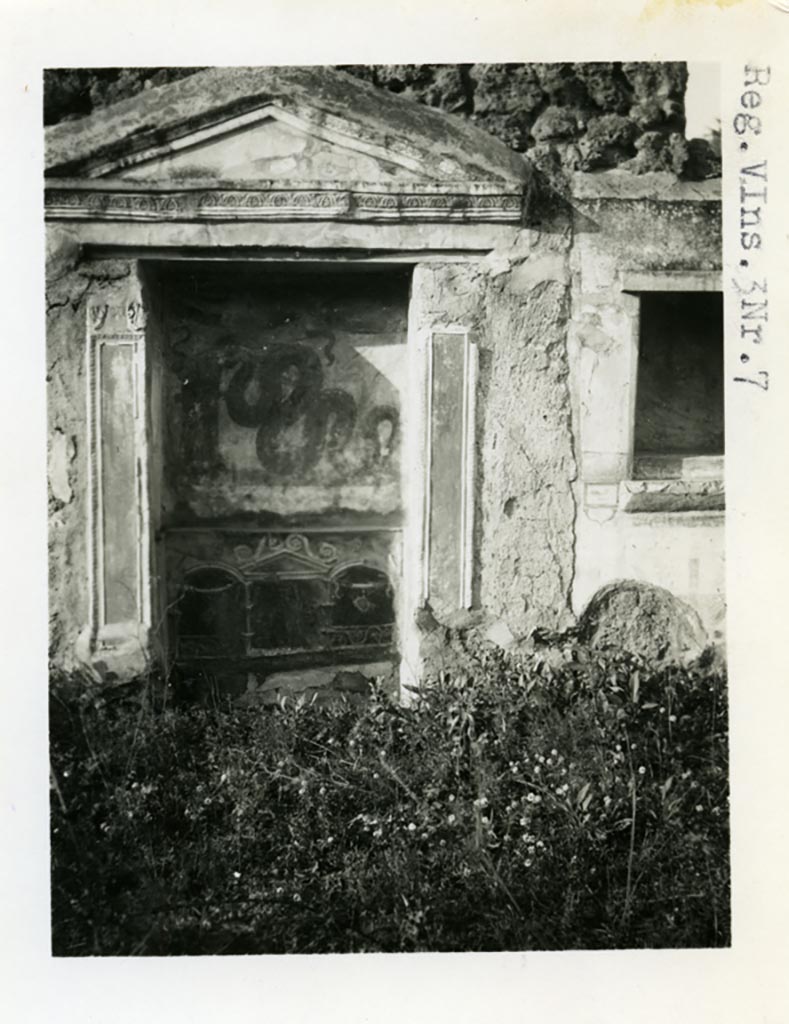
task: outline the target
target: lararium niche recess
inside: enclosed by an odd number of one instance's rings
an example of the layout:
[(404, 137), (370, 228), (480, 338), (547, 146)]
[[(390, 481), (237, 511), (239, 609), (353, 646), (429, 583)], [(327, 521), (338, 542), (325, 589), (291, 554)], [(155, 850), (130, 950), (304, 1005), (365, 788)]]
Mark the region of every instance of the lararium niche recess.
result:
[(402, 271), (282, 270), (260, 263), (172, 262), (146, 264), (153, 403), (161, 420), (162, 449), (154, 476), (161, 481), (157, 560), (167, 583), (161, 588), (168, 655), (183, 667), (262, 680), (271, 673), (343, 665), (394, 665), (397, 659), (397, 620), (402, 558), (401, 413), (407, 366), (405, 355), (409, 279)]

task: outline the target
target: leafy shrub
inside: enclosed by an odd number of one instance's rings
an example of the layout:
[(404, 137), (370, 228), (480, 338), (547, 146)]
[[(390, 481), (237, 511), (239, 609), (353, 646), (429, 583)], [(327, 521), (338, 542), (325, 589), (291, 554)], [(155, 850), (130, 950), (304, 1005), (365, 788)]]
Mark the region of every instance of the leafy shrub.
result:
[(288, 704), (274, 709), (172, 706), (153, 685), (99, 690), (54, 679), (51, 717), (53, 950), (59, 955), (545, 949), (728, 945), (729, 939), (727, 714), (725, 674), (712, 664), (655, 668), (621, 652), (597, 653), (569, 645), (515, 657), (486, 649), (474, 653), (469, 674), (432, 680), (406, 708), (377, 691), (364, 706)]

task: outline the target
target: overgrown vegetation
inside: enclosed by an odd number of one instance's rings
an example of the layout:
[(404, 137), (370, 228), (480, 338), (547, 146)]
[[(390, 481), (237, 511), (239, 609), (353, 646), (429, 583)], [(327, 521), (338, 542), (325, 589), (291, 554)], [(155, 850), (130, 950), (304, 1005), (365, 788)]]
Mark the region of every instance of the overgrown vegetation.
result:
[(651, 668), (630, 655), (595, 652), (571, 645), (513, 657), (491, 649), (475, 653), (470, 673), (435, 680), (406, 708), (375, 692), (365, 706), (292, 704), (273, 708), (200, 707), (178, 704), (162, 686), (87, 688), (71, 680), (53, 680), (51, 713), (53, 950), (58, 955), (123, 955), (722, 946), (730, 943), (726, 684), (722, 669), (702, 661), (686, 668)]

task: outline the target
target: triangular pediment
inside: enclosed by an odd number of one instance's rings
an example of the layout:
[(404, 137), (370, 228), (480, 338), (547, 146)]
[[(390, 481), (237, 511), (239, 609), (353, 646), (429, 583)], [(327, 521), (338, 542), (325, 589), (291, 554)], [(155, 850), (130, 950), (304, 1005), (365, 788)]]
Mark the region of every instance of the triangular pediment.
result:
[(419, 158), (398, 147), (390, 147), (360, 139), (347, 122), (314, 118), (309, 110), (294, 114), (273, 103), (260, 108), (173, 138), (165, 143), (94, 166), (90, 177), (111, 177), (143, 182), (215, 180), (229, 182), (288, 181), (331, 182), (397, 180), (416, 181), (424, 178)]

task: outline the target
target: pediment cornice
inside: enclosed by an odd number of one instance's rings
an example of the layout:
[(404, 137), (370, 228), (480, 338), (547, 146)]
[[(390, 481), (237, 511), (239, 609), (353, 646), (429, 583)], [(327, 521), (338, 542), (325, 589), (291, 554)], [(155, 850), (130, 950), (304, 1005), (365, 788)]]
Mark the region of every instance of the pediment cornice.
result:
[(453, 181), (442, 184), (427, 182), (270, 182), (232, 183), (180, 182), (175, 184), (126, 182), (103, 179), (48, 181), (45, 193), (46, 220), (73, 221), (148, 222), (257, 222), (261, 221), (326, 220), (369, 222), (463, 222), (520, 223), (524, 215), (527, 190), (514, 184)]

